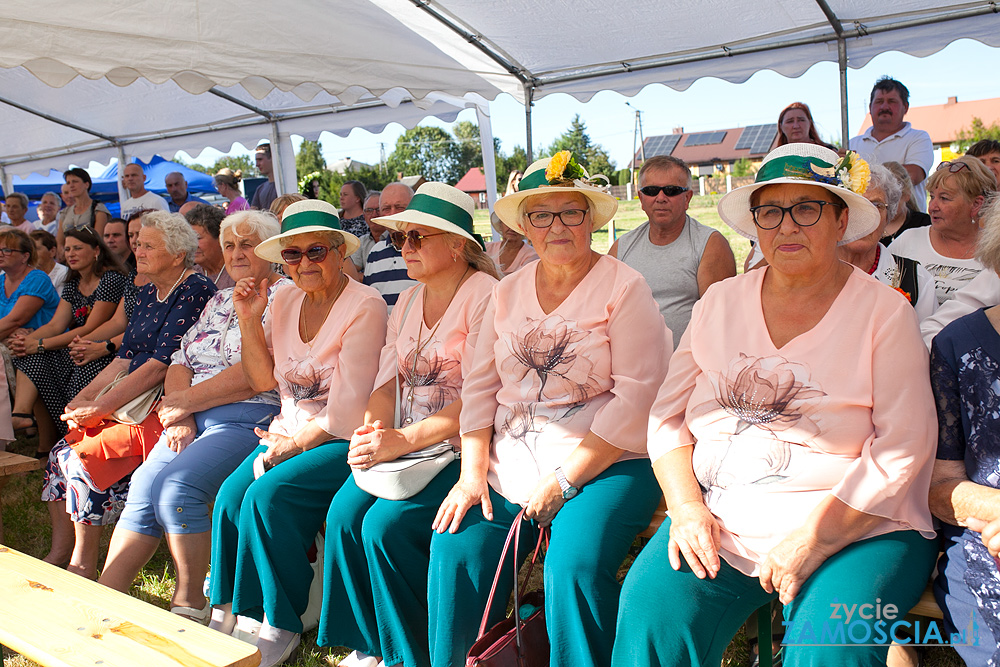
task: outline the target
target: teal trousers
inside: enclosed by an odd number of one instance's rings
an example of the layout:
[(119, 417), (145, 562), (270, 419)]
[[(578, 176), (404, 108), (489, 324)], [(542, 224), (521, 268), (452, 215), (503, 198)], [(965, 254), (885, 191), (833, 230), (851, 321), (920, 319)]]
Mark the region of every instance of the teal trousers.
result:
[(424, 490), (409, 499), (394, 501), (376, 498), (359, 489), (351, 478), (347, 481), (333, 499), (327, 517), (323, 610), (320, 622), (319, 643), (326, 646), (347, 646), (371, 655), (382, 656), (386, 664), (410, 667), (427, 667), (430, 663), (428, 642), (427, 577), (433, 519), (441, 503), (459, 478), (460, 462), (455, 461), (437, 475)]
[(300, 616), (305, 612), (313, 573), (308, 554), (325, 517), (332, 498), (351, 473), (346, 463), (348, 444), (345, 440), (333, 440), (284, 461), (255, 480), (252, 467), (255, 457), (267, 448), (260, 446), (230, 475), (219, 490), (213, 515), (213, 540), (210, 590), (213, 605), (232, 603), (234, 613), (262, 620), (265, 615), (272, 626), (295, 632), (302, 632)]
[[(824, 562), (805, 583), (796, 598), (784, 607), (785, 629), (784, 666), (884, 667), (889, 643), (877, 644), (876, 619), (864, 620), (858, 612), (862, 604), (874, 605), (863, 612), (873, 616), (875, 605), (895, 605), (898, 612), (894, 620), (886, 620), (886, 630), (896, 620), (901, 620), (919, 598), (926, 585), (937, 554), (937, 541), (922, 538), (916, 531), (898, 531), (851, 544)], [(684, 562), (682, 569), (675, 572), (668, 562), (669, 522), (667, 518), (633, 564), (623, 585), (612, 664), (617, 667), (719, 665), (724, 651), (743, 622), (761, 605), (778, 596), (764, 592), (758, 578), (745, 575), (723, 561), (719, 574), (713, 579), (698, 579)], [(854, 610), (848, 623), (843, 605)], [(845, 640), (837, 637), (843, 629)]]
[[(582, 488), (579, 494), (560, 509), (551, 524), (551, 542), (544, 565), (545, 611), (552, 667), (607, 665), (611, 659), (620, 589), (615, 575), (637, 534), (647, 527), (661, 495), (648, 460), (617, 462)], [(507, 532), (521, 507), (491, 491), (494, 521), (486, 521), (479, 507), (471, 508), (456, 533), (433, 534), (431, 541), (428, 588), (430, 658), (433, 667), (464, 666), (466, 654), (475, 640)], [(513, 585), (513, 568), (509, 558), (500, 582), (490, 624), (503, 618)], [(537, 528), (532, 524), (522, 531), (522, 559), (537, 538)]]

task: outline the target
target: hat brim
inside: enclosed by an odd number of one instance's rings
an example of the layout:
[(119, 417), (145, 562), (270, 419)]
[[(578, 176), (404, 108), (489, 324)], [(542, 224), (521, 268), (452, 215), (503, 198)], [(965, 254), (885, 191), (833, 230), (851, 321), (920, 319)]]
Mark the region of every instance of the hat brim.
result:
[(752, 184), (738, 188), (724, 195), (719, 201), (717, 208), (720, 216), (724, 222), (738, 233), (751, 240), (757, 241), (759, 230), (754, 221), (750, 210), (752, 194), (757, 190), (767, 186), (784, 184), (801, 185), (809, 185), (825, 189), (841, 198), (848, 206), (849, 215), (847, 228), (842, 239), (837, 245), (846, 244), (871, 234), (880, 224), (880, 215), (877, 208), (863, 196), (845, 188), (818, 182), (806, 181), (800, 178), (777, 178), (763, 182)]
[(592, 231), (602, 228), (612, 220), (618, 209), (618, 200), (610, 194), (595, 189), (589, 190), (581, 187), (567, 186), (542, 186), (516, 192), (497, 200), (494, 210), (503, 223), (523, 234), (525, 231), (519, 218), (518, 212), (521, 201), (528, 197), (560, 193), (576, 193), (587, 197), (591, 205), (591, 211), (593, 220)]
[(478, 245), (479, 241), (468, 232), (457, 225), (437, 216), (418, 210), (407, 209), (395, 215), (373, 218), (373, 222), (394, 231), (403, 231), (402, 226), (408, 224), (416, 224), (433, 228), (455, 234), (474, 242)]
[(299, 235), (319, 232), (340, 234), (344, 240), (345, 250), (345, 257), (352, 255), (360, 246), (360, 241), (356, 236), (349, 232), (318, 225), (307, 225), (289, 231), (270, 238), (257, 245), (254, 249), (255, 254), (262, 259), (274, 263), (287, 264), (281, 256), (281, 239), (288, 238)]

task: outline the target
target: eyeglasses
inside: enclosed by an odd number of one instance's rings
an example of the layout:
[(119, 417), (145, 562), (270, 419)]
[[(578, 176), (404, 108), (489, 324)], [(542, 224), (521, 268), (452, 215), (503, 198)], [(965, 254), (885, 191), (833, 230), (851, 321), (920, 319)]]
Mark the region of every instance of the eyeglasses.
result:
[(298, 265), (302, 260), (304, 255), (309, 261), (315, 264), (323, 262), (327, 256), (330, 249), (328, 246), (320, 245), (315, 245), (304, 251), (294, 248), (286, 248), (281, 251), (281, 256), (285, 263), (289, 265)]
[(375, 207), (370, 207), (372, 208), (365, 208), (364, 207), (363, 212), (369, 214), (374, 214), (378, 213), (380, 209)]
[(567, 209), (560, 212), (540, 211), (528, 212), (526, 215), (531, 225), (536, 228), (549, 228), (553, 223), (557, 217), (563, 225), (569, 227), (578, 226), (582, 224), (588, 212), (586, 209)]
[(657, 197), (661, 191), (668, 197), (674, 197), (689, 191), (689, 188), (674, 185), (660, 186), (650, 185), (640, 188), (639, 190), (642, 194), (651, 197)]
[(442, 232), (431, 234), (421, 234), (415, 230), (410, 230), (406, 232), (396, 231), (390, 232), (389, 237), (393, 246), (397, 251), (401, 251), (408, 240), (415, 251), (420, 251), (423, 239), (445, 234), (448, 232)]
[(828, 201), (817, 200), (800, 202), (788, 207), (784, 207), (773, 205), (763, 205), (750, 208), (756, 225), (761, 229), (770, 230), (779, 227), (783, 221), (786, 213), (790, 214), (792, 220), (799, 226), (811, 226), (817, 223), (823, 214), (824, 206), (829, 205), (842, 207), (842, 204)]
[(20, 252), (22, 253), (29, 254), (27, 252), (19, 249), (15, 249), (3, 247), (0, 250), (0, 254), (5, 256), (9, 256), (16, 252)]
[(964, 169), (969, 169), (968, 164), (958, 161), (942, 161), (935, 170), (939, 171), (947, 166), (949, 173), (956, 173)]
[(383, 216), (388, 215), (394, 213), (398, 213), (402, 212), (406, 210), (406, 205), (390, 205), (380, 207), (379, 211)]
[(886, 212), (888, 208), (888, 204), (881, 202), (875, 201), (871, 201), (872, 205), (876, 207), (880, 212)]

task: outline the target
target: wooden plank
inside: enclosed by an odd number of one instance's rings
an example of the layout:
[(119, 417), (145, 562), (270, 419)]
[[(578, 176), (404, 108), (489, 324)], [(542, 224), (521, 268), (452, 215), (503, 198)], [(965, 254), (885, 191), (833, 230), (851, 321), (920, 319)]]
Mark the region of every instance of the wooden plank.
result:
[(929, 583), (922, 594), (920, 599), (916, 605), (910, 610), (909, 614), (932, 618), (943, 619), (943, 614), (936, 601), (932, 588), (932, 583)]
[(0, 477), (35, 470), (43, 467), (45, 462), (36, 458), (16, 454), (12, 452), (0, 451)]
[(8, 548), (0, 547), (0, 643), (45, 667), (255, 667), (261, 662), (256, 647), (203, 626)]
[(653, 536), (665, 519), (667, 510), (666, 505), (665, 498), (661, 498), (650, 524), (647, 528), (638, 534), (638, 537), (649, 539), (653, 537)]

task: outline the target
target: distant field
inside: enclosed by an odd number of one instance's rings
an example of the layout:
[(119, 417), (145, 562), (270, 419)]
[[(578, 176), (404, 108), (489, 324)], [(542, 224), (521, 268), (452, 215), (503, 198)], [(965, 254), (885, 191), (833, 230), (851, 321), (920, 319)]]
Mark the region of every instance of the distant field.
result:
[[(694, 196), (689, 209), (689, 214), (700, 222), (720, 231), (729, 241), (736, 258), (738, 271), (742, 272), (743, 263), (750, 250), (749, 242), (722, 222), (716, 210), (719, 195)], [(620, 201), (618, 213), (614, 222), (617, 237), (636, 227), (646, 220), (638, 201)], [(594, 233), (593, 248), (605, 254), (613, 242), (609, 239), (609, 228), (607, 227)], [(477, 210), (475, 217), (476, 230), (488, 239), (490, 234), (488, 212), (484, 210)]]

